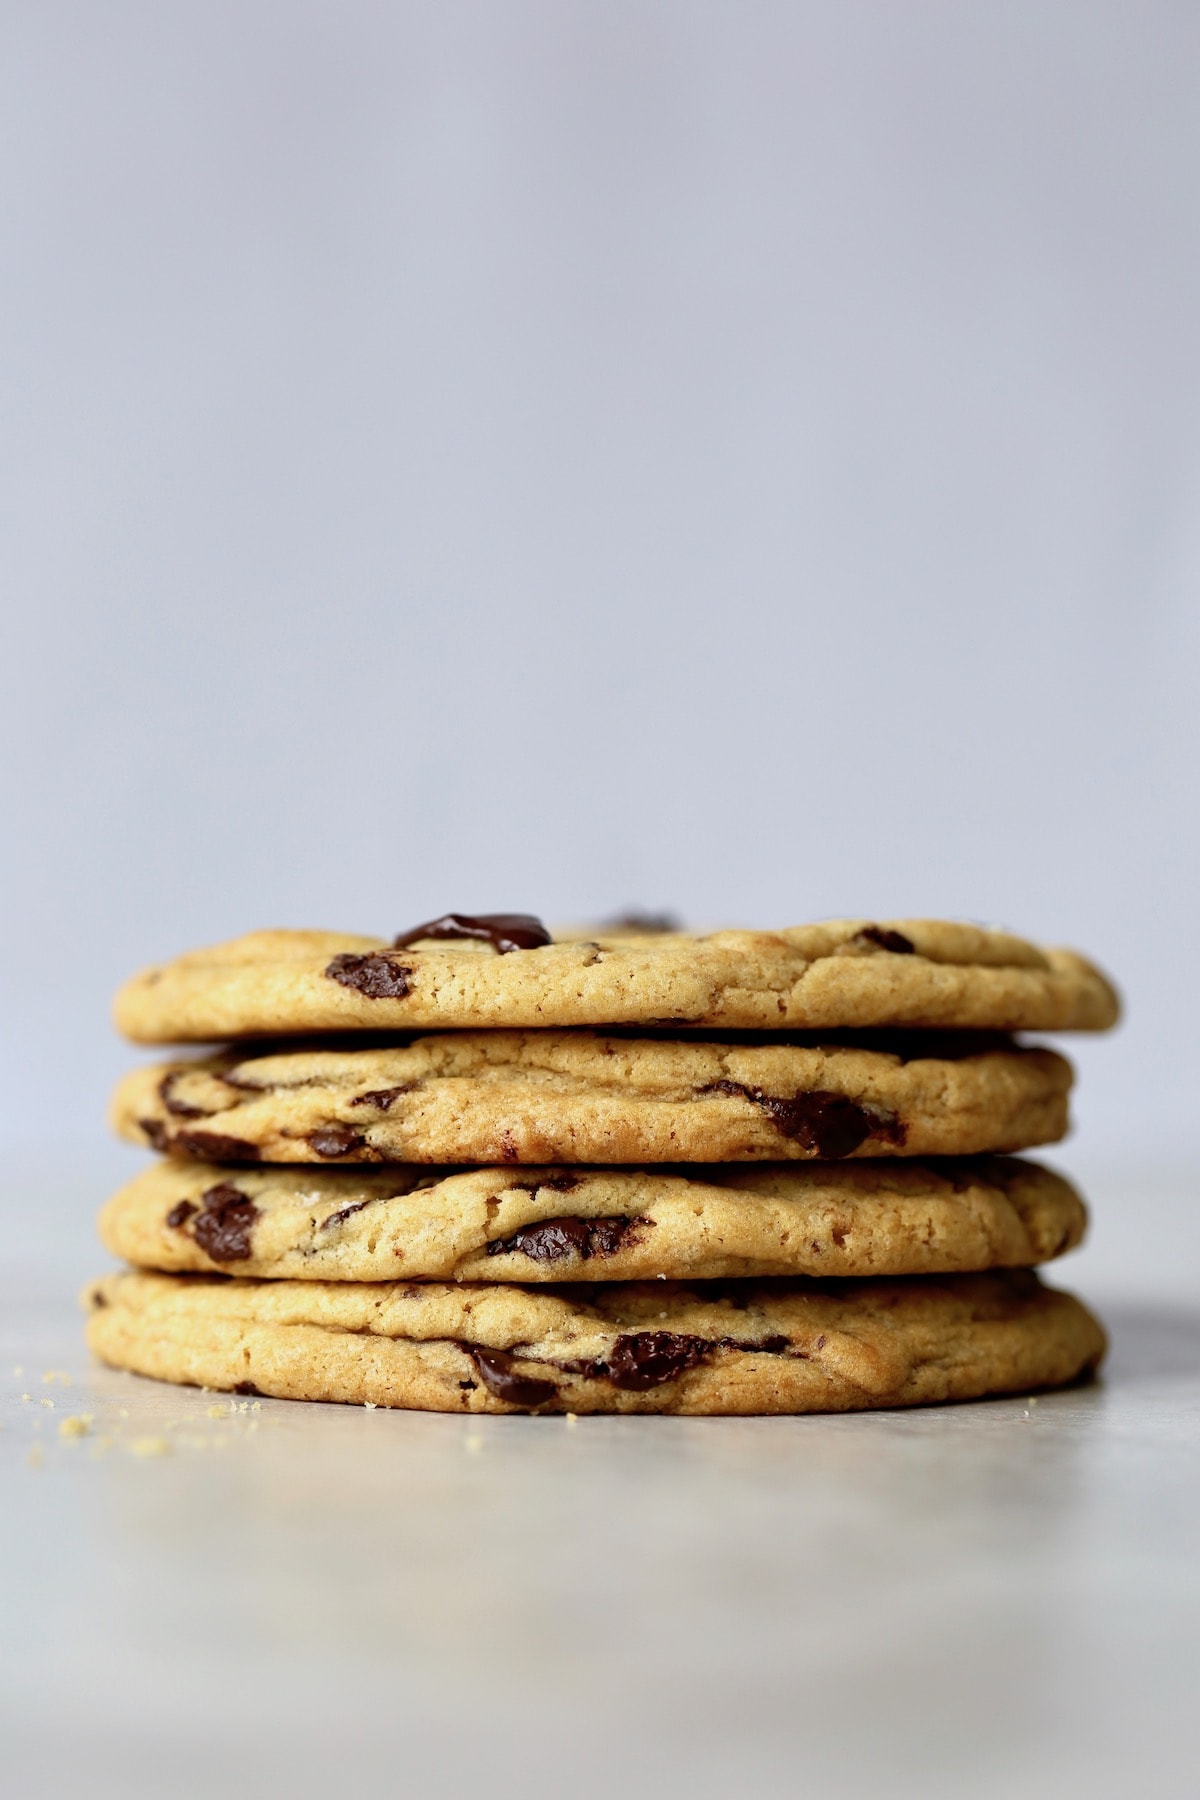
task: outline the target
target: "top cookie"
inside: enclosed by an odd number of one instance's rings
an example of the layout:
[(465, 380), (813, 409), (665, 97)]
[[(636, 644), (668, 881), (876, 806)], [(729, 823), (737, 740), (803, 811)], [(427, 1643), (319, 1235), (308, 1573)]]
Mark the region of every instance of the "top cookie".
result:
[(1020, 1030), (1100, 1030), (1115, 1024), (1119, 1000), (1105, 977), (1076, 952), (1038, 947), (1006, 933), (961, 923), (930, 921), (836, 921), (769, 932), (731, 930), (702, 935), (662, 932), (553, 940), (537, 920), (518, 915), (448, 916), (394, 939), (302, 930), (260, 931), (143, 971), (119, 991), (114, 1012), (119, 1029), (138, 1043), (168, 1043), (325, 1031), (558, 1027), (662, 1024), (736, 1029), (912, 1027)]

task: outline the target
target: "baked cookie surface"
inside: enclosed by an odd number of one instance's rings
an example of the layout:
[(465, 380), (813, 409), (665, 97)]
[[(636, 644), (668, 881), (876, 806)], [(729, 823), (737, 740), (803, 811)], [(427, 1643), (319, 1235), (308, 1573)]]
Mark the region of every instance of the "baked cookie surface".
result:
[(1115, 1023), (1119, 1002), (1104, 975), (1070, 950), (1044, 949), (1004, 932), (955, 922), (850, 920), (768, 932), (736, 930), (701, 935), (654, 931), (551, 942), (544, 930), (459, 937), (401, 935), (401, 942), (351, 934), (294, 930), (259, 931), (145, 970), (120, 989), (115, 1010), (118, 1027), (137, 1042), (170, 1043), (318, 1031), (564, 1027), (664, 1023), (731, 1028), (857, 1028), (895, 1025), (1030, 1030), (1103, 1029)]
[(1071, 1065), (1049, 1050), (937, 1037), (874, 1047), (602, 1036), (588, 1032), (494, 1032), (438, 1034), (398, 1046), (357, 1049), (325, 1047), (224, 1055), (139, 1069), (122, 1079), (111, 1112), (118, 1133), (167, 1153), (216, 1162), (620, 1163), (816, 1159), (909, 1155), (938, 1156), (1014, 1150), (1059, 1139), (1066, 1131)]
[(101, 1279), (87, 1294), (89, 1344), (101, 1361), (159, 1379), (272, 1396), (458, 1412), (646, 1412), (676, 1414), (768, 1414), (840, 1411), (943, 1402), (1065, 1383), (1096, 1367), (1104, 1351), (1103, 1330), (1080, 1303), (1023, 1271), (898, 1281), (726, 1283), (699, 1290), (662, 1282), (542, 1289), (505, 1285), (266, 1282), (219, 1277), (124, 1274)]
[(478, 1169), (457, 1173), (408, 1168), (236, 1168), (171, 1161), (157, 1163), (112, 1197), (99, 1218), (100, 1241), (115, 1255), (148, 1269), (323, 1281), (460, 1280), (529, 1283), (788, 1276), (891, 1276), (1030, 1266), (1063, 1253), (1081, 1241), (1086, 1221), (1084, 1205), (1067, 1180), (1036, 1164), (1012, 1158), (982, 1157), (958, 1162), (889, 1161), (642, 1169)]

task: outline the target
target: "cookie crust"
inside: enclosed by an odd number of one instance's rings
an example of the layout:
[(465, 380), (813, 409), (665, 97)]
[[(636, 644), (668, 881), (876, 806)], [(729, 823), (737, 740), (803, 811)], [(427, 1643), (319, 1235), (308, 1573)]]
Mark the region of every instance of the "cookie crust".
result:
[(767, 1414), (841, 1411), (935, 1403), (1061, 1384), (1095, 1368), (1105, 1350), (1103, 1330), (1082, 1305), (1023, 1271), (902, 1281), (731, 1283), (697, 1290), (663, 1282), (537, 1290), (519, 1286), (273, 1282), (133, 1273), (96, 1282), (87, 1294), (89, 1346), (103, 1362), (160, 1379), (272, 1396), (458, 1412), (645, 1412), (679, 1414)]
[(143, 1268), (169, 1272), (224, 1272), (264, 1278), (335, 1281), (442, 1280), (534, 1283), (795, 1276), (897, 1276), (1030, 1266), (1061, 1254), (1080, 1242), (1087, 1221), (1083, 1201), (1065, 1179), (1040, 1165), (1013, 1158), (982, 1157), (955, 1162), (892, 1161), (639, 1169), (492, 1168), (479, 1170), (246, 1168), (164, 1161), (153, 1165), (111, 1198), (99, 1217), (99, 1238), (111, 1253)]
[(661, 1023), (746, 1029), (908, 1026), (1033, 1030), (1106, 1029), (1117, 1020), (1118, 998), (1102, 972), (1072, 950), (1040, 948), (1008, 933), (955, 922), (846, 920), (769, 932), (737, 930), (698, 935), (671, 932), (627, 933), (561, 941), (502, 955), (484, 942), (427, 940), (395, 949), (386, 939), (331, 931), (262, 930), (141, 971), (116, 996), (118, 1028), (139, 1043), (174, 1043), (317, 1031), (566, 1027)]
[(167, 1153), (220, 1162), (640, 1163), (816, 1160), (887, 1156), (957, 1156), (1019, 1149), (1059, 1139), (1067, 1130), (1071, 1066), (1053, 1051), (1011, 1045), (955, 1055), (856, 1047), (604, 1037), (590, 1032), (495, 1032), (432, 1035), (398, 1047), (367, 1049), (320, 1048), (169, 1063), (133, 1071), (117, 1087), (111, 1116), (119, 1134)]

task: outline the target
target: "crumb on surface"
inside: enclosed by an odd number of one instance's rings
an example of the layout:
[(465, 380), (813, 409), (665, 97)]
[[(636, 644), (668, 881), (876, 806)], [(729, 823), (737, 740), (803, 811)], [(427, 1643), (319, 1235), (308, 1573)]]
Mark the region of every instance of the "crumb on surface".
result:
[(363, 1405), (365, 1410), (377, 1410), (377, 1403), (369, 1401), (364, 1401)]
[(48, 1397), (42, 1397), (40, 1403), (42, 1407), (52, 1409), (54, 1408), (54, 1401)]
[(31, 1468), (40, 1468), (44, 1462), (44, 1446), (39, 1443), (31, 1446), (26, 1458), (27, 1465)]
[(207, 1408), (207, 1417), (215, 1419), (219, 1419), (228, 1417), (228, 1408), (223, 1405), (212, 1405)]
[(87, 1435), (93, 1422), (93, 1415), (84, 1413), (76, 1415), (69, 1415), (60, 1420), (58, 1428), (59, 1436), (65, 1439), (74, 1439)]
[(169, 1454), (171, 1447), (170, 1442), (167, 1438), (159, 1436), (147, 1436), (134, 1439), (130, 1445), (130, 1449), (133, 1455), (141, 1458)]

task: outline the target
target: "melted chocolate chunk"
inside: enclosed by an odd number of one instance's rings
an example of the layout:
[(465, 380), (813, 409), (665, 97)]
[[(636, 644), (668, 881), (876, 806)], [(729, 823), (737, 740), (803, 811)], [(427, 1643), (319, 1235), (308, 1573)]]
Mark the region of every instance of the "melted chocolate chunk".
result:
[(306, 1140), (319, 1156), (332, 1159), (344, 1157), (365, 1146), (366, 1140), (362, 1134), (352, 1128), (341, 1125), (332, 1125), (308, 1133)]
[(697, 1336), (680, 1334), (668, 1331), (651, 1331), (626, 1335), (618, 1338), (608, 1358), (608, 1378), (617, 1388), (629, 1391), (643, 1391), (672, 1380), (703, 1361), (714, 1347), (710, 1341)]
[(530, 1408), (537, 1407), (555, 1396), (558, 1390), (556, 1382), (522, 1376), (514, 1370), (514, 1358), (503, 1351), (464, 1346), (471, 1357), (485, 1385), (492, 1394), (511, 1405)]
[(169, 1148), (167, 1131), (165, 1125), (160, 1121), (152, 1119), (143, 1119), (138, 1121), (139, 1127), (150, 1145), (161, 1154), (166, 1154)]
[(202, 1209), (196, 1217), (192, 1230), (194, 1240), (214, 1262), (226, 1263), (244, 1260), (251, 1254), (252, 1230), (259, 1213), (253, 1199), (228, 1183), (220, 1183), (201, 1194)]
[(90, 1302), (93, 1309), (101, 1309), (107, 1307), (109, 1303), (107, 1298), (101, 1291), (97, 1290), (90, 1295)]
[(349, 1104), (355, 1107), (367, 1106), (387, 1112), (395, 1099), (417, 1087), (417, 1082), (399, 1084), (389, 1088), (367, 1091), (353, 1098)]
[(552, 943), (550, 934), (542, 922), (533, 915), (519, 914), (465, 915), (457, 913), (450, 913), (400, 934), (394, 939), (393, 948), (400, 949), (426, 939), (469, 939), (488, 942), (501, 954), (542, 947)]
[(166, 1225), (173, 1229), (180, 1229), (197, 1210), (195, 1204), (187, 1200), (183, 1200), (176, 1204), (166, 1215)]
[(412, 970), (385, 952), (365, 954), (339, 954), (333, 958), (324, 971), (326, 976), (371, 998), (404, 998), (410, 993)]
[(894, 1143), (904, 1143), (905, 1130), (897, 1119), (874, 1114), (843, 1095), (821, 1090), (800, 1093), (790, 1098), (772, 1096), (733, 1081), (721, 1080), (699, 1091), (745, 1097), (768, 1113), (782, 1135), (797, 1142), (824, 1160), (837, 1160), (849, 1155), (870, 1136), (883, 1137)]
[(223, 1134), (196, 1129), (187, 1129), (176, 1132), (169, 1145), (170, 1149), (181, 1149), (190, 1155), (206, 1160), (220, 1162), (259, 1161), (261, 1153), (258, 1147), (244, 1140)]
[(206, 1116), (204, 1109), (179, 1100), (174, 1093), (174, 1084), (185, 1071), (177, 1070), (166, 1074), (159, 1083), (159, 1094), (165, 1108), (172, 1116), (187, 1118), (198, 1118)]
[(869, 925), (856, 934), (856, 942), (866, 942), (894, 954), (915, 954), (915, 946), (909, 938), (899, 931), (874, 925)]
[(252, 1381), (247, 1380), (236, 1383), (232, 1391), (240, 1395), (262, 1397), (261, 1392)]
[(564, 1216), (534, 1223), (520, 1228), (505, 1239), (492, 1241), (487, 1247), (488, 1257), (517, 1252), (540, 1264), (549, 1264), (573, 1256), (585, 1259), (610, 1256), (635, 1239), (648, 1221), (620, 1216), (585, 1219), (575, 1216)]

